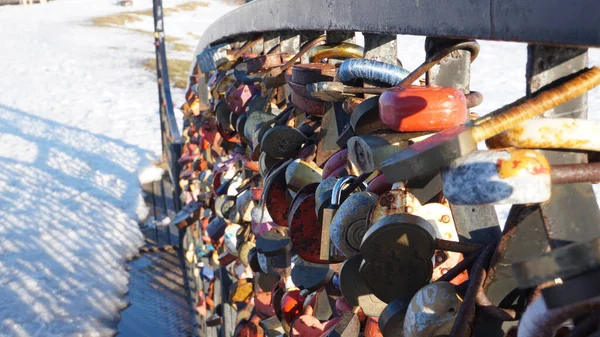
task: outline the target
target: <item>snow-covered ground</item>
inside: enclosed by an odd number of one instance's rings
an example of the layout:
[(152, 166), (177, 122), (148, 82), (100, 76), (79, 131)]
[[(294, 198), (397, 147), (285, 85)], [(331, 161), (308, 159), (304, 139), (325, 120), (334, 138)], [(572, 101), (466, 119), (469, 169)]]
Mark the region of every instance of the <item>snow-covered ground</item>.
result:
[[(137, 176), (160, 157), (160, 133), (155, 75), (141, 68), (142, 60), (155, 57), (152, 35), (116, 28), (92, 27), (90, 18), (118, 12), (151, 8), (152, 0), (136, 0), (133, 7), (124, 8), (115, 5), (115, 1), (97, 0), (58, 0), (45, 5), (0, 7), (0, 70), (0, 224), (0, 336), (109, 336), (115, 333), (120, 311), (125, 307), (128, 276), (125, 266), (126, 259), (135, 253), (144, 240), (137, 223), (147, 212), (143, 203), (139, 179), (156, 175), (149, 171)], [(195, 44), (187, 32), (201, 34), (205, 26), (232, 7), (215, 4), (207, 8), (199, 8), (192, 13), (175, 13), (165, 19), (167, 34), (174, 32), (193, 48)], [(150, 16), (135, 27), (151, 32), (153, 25)], [(175, 90), (175, 104), (182, 104), (183, 90)], [(185, 2), (165, 0), (166, 7)], [(192, 52), (177, 57), (190, 60)]]
[[(127, 290), (128, 275), (125, 269), (125, 260), (136, 252), (143, 239), (136, 223), (147, 214), (141, 196), (140, 181), (157, 175), (154, 169), (144, 170), (160, 157), (160, 145), (155, 76), (141, 68), (141, 60), (153, 57), (152, 36), (118, 28), (99, 28), (90, 25), (90, 18), (119, 12), (151, 8), (151, 0), (135, 0), (134, 7), (122, 8), (107, 0), (58, 0), (45, 5), (0, 7), (0, 34), (2, 45), (0, 56), (0, 211), (0, 336), (106, 336), (114, 334), (120, 311), (126, 306), (124, 295)], [(473, 66), (472, 88), (485, 94), (485, 102), (475, 110), (482, 115), (521, 96), (524, 91), (525, 45), (481, 41), (482, 51)], [(189, 12), (174, 13), (166, 18), (165, 27), (167, 36), (176, 36), (194, 49), (197, 38), (209, 24), (233, 7), (217, 3)], [(400, 57), (407, 68), (414, 69), (423, 58), (423, 38), (402, 36), (399, 43)], [(600, 119), (600, 90), (590, 93), (590, 118)], [(128, 28), (152, 31), (152, 17), (144, 17), (142, 21), (127, 24)], [(600, 53), (593, 51), (590, 55), (590, 64), (600, 64)], [(172, 52), (169, 57), (189, 59), (192, 53)], [(175, 104), (182, 104), (183, 90), (174, 90)], [(165, 0), (166, 8), (185, 1)]]

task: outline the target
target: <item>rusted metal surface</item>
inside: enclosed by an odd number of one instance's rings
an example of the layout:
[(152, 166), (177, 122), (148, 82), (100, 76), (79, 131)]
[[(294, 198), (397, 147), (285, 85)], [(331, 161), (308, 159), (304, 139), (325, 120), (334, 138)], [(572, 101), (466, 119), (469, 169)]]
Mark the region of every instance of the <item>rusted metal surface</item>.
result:
[(486, 275), (485, 269), (486, 270), (495, 247), (494, 243), (487, 246), (478, 257), (469, 274), (469, 286), (463, 299), (463, 303), (459, 310), (452, 329), (450, 336), (455, 337), (466, 337), (470, 336), (472, 323), (475, 315), (475, 306), (477, 294), (482, 287), (484, 283)]
[(490, 148), (508, 147), (554, 149), (564, 149), (579, 150), (600, 151), (600, 141), (597, 136), (600, 132), (600, 122), (582, 119), (568, 118), (544, 118), (542, 119), (528, 120), (513, 128), (489, 139), (486, 143)]
[(555, 184), (590, 182), (595, 183), (600, 182), (600, 163), (588, 163), (586, 164), (572, 164), (554, 165), (552, 166), (551, 175), (552, 183)]

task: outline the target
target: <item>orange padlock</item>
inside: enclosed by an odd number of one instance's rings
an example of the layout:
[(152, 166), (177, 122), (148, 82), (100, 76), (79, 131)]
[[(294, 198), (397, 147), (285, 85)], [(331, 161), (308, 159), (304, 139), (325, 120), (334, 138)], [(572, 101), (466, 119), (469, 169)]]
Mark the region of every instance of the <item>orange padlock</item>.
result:
[(417, 132), (440, 131), (455, 126), (464, 124), (469, 117), (465, 95), (459, 89), (448, 87), (429, 87), (412, 86), (405, 88), (396, 87), (386, 91), (379, 97), (379, 113), (380, 119), (384, 125), (393, 130), (401, 132)]

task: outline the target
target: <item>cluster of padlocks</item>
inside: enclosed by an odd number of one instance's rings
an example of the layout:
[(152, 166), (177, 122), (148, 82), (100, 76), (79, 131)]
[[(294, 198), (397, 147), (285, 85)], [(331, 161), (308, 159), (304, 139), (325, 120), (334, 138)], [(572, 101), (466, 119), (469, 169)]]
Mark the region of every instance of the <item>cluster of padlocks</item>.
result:
[[(469, 336), (477, 311), (504, 322), (522, 319), (518, 335), (534, 335), (537, 328), (556, 328), (571, 316), (547, 322), (553, 308), (530, 295), (531, 304), (517, 308), (495, 305), (480, 291), (498, 241), (483, 245), (460, 241), (451, 205), (535, 204), (548, 201), (553, 184), (597, 181), (600, 171), (597, 164), (550, 165), (538, 148), (597, 151), (600, 147), (599, 123), (574, 119), (533, 119), (544, 112), (581, 95), (600, 83), (600, 69), (591, 67), (481, 118), (469, 112), (483, 100), (481, 93), (449, 87), (424, 85), (423, 75), (444, 58), (468, 49), (473, 63), (480, 49), (476, 41), (446, 40), (413, 72), (396, 65), (363, 58), (363, 47), (348, 43), (326, 44), (324, 36), (305, 43), (295, 55), (281, 53), (278, 47), (257, 55), (250, 52), (260, 38), (234, 48), (230, 45), (212, 48), (199, 54), (183, 108), (185, 121), (180, 180), (185, 215), (175, 221), (187, 232), (184, 243), (185, 259), (195, 281), (195, 305), (206, 326), (223, 325), (224, 302), (236, 310), (234, 336)], [(514, 267), (521, 288), (532, 290), (559, 277), (569, 279), (599, 267), (590, 263), (545, 273), (538, 266), (560, 254), (550, 255)], [(215, 270), (226, 270), (232, 280), (228, 294), (219, 294)], [(567, 246), (573, 255), (590, 249), (588, 244)], [(476, 150), (483, 140), (489, 149)], [(570, 310), (579, 303), (573, 298)]]

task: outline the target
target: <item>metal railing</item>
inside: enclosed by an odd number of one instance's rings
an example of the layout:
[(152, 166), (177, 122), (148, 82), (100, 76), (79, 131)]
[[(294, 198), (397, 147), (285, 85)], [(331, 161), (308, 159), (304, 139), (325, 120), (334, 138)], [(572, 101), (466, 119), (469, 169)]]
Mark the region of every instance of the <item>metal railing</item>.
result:
[[(244, 5), (220, 18), (204, 32), (196, 49), (198, 65), (194, 70), (205, 72), (205, 79), (214, 69), (204, 68), (200, 63), (208, 59), (214, 61), (223, 56), (224, 48), (235, 48), (246, 42), (262, 35), (263, 41), (251, 49), (253, 53), (265, 52), (278, 45), (282, 52), (297, 54), (301, 45), (322, 33), (326, 33), (328, 42), (353, 42), (356, 31), (364, 34), (364, 57), (394, 63), (397, 59), (397, 34), (427, 36), (425, 50), (427, 55), (433, 53), (431, 46), (443, 39), (459, 38), (527, 42), (526, 94), (530, 94), (559, 79), (587, 67), (587, 47), (600, 47), (600, 30), (597, 25), (596, 13), (600, 12), (600, 1), (594, 0), (491, 0), (481, 1), (459, 0), (440, 1), (434, 0), (325, 0), (258, 0)], [(532, 206), (513, 206), (504, 230), (511, 238), (499, 247), (494, 258), (498, 263), (492, 269), (484, 287), (488, 297), (496, 305), (516, 289), (516, 281), (511, 275), (510, 264), (518, 260), (531, 257), (550, 249), (600, 236), (600, 213), (590, 184), (572, 184), (553, 187), (552, 198), (548, 203)], [(502, 234), (493, 206), (456, 206), (451, 207), (461, 241), (483, 244), (499, 240)], [(452, 86), (468, 91), (470, 80), (470, 51), (462, 50), (445, 58), (427, 73), (427, 84)], [(587, 94), (547, 112), (545, 116), (557, 118), (587, 118)], [(503, 336), (508, 324), (492, 318), (486, 318), (485, 322), (476, 322), (476, 336)], [(588, 160), (580, 153), (561, 151), (543, 151), (552, 164), (578, 163)], [(233, 332), (230, 328), (223, 328), (221, 336), (231, 336)]]
[(164, 28), (163, 9), (162, 0), (153, 0), (154, 32), (158, 90), (162, 145), (162, 159), (167, 164), (169, 176), (174, 187), (174, 193), (173, 198), (175, 206), (177, 210), (181, 209), (179, 178), (180, 168), (177, 161), (180, 156), (182, 143), (180, 132), (175, 118), (171, 94), (166, 52)]

